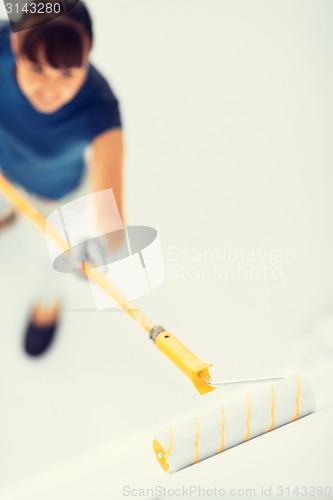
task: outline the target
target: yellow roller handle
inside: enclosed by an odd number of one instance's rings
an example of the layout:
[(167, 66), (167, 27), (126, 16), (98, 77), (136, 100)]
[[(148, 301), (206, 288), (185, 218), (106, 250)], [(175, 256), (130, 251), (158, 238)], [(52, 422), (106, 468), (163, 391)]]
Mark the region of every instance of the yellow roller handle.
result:
[(188, 376), (200, 394), (204, 394), (213, 390), (216, 388), (208, 384), (204, 379), (210, 380), (209, 369), (212, 365), (202, 361), (198, 358), (189, 350), (171, 333), (167, 331), (163, 331), (156, 336), (155, 341), (156, 346), (179, 368)]
[[(188, 376), (200, 394), (204, 394), (214, 389), (204, 379), (210, 380), (208, 369), (211, 365), (201, 361), (170, 333), (163, 331), (153, 338), (157, 346), (166, 356)], [(64, 252), (68, 250), (68, 244), (54, 227), (47, 223), (45, 217), (35, 209), (32, 205), (6, 178), (1, 172), (0, 174), (0, 190), (13, 204), (20, 212), (25, 214), (31, 220), (36, 223), (41, 230), (47, 232)], [(97, 284), (107, 293), (136, 321), (150, 334), (155, 329), (154, 325), (140, 310), (136, 308), (124, 298), (122, 294), (116, 289), (104, 275), (96, 269), (90, 267), (88, 261), (82, 265), (82, 272)]]

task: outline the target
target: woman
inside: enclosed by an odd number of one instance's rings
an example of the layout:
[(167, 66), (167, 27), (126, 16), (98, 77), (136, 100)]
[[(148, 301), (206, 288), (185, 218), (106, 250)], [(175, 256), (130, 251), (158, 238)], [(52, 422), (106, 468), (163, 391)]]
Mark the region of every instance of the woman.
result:
[[(57, 18), (48, 14), (24, 13), (13, 34), (8, 23), (0, 22), (0, 169), (13, 182), (25, 190), (30, 195), (43, 202), (59, 200), (74, 194), (85, 178), (85, 152), (88, 145), (91, 150), (91, 159), (89, 163), (89, 188), (92, 193), (112, 187), (122, 220), (123, 140), (120, 114), (117, 100), (107, 82), (89, 62), (93, 40), (92, 21), (85, 5), (80, 1), (72, 10)], [(30, 355), (39, 355), (47, 349), (53, 339), (59, 314), (59, 305), (55, 304), (49, 309), (38, 303), (35, 308), (25, 336), (25, 348)], [(0, 199), (0, 227), (13, 220), (13, 212), (4, 199)], [(40, 3), (50, 4), (50, 0), (44, 0)]]

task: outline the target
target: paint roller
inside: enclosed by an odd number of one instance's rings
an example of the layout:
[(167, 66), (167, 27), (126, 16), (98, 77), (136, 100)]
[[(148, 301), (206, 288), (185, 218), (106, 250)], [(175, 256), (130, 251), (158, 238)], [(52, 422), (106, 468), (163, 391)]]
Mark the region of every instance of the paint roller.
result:
[(224, 402), (197, 415), (193, 415), (170, 426), (156, 433), (153, 443), (154, 452), (159, 463), (165, 471), (174, 472), (196, 463), (279, 427), (292, 422), (315, 411), (315, 405), (313, 392), (307, 380), (302, 376), (297, 374), (283, 380), (268, 384), (239, 397)]
[[(89, 266), (89, 262), (83, 262), (81, 271), (119, 303), (124, 310), (145, 329), (158, 348), (190, 379), (200, 394), (204, 394), (215, 389), (220, 385), (274, 381), (270, 384), (239, 398), (226, 402), (201, 414), (180, 422), (158, 433), (153, 441), (153, 447), (157, 460), (165, 471), (174, 472), (276, 428), (298, 419), (314, 411), (314, 401), (311, 389), (305, 379), (299, 375), (292, 377), (277, 377), (223, 381), (212, 381), (209, 372), (210, 364), (202, 361), (190, 351), (172, 334), (159, 325), (154, 325), (141, 311), (130, 304), (100, 271)], [(53, 239), (65, 252), (69, 249), (67, 243), (62, 237), (45, 219), (4, 176), (0, 173), (0, 189), (19, 211), (25, 214)]]

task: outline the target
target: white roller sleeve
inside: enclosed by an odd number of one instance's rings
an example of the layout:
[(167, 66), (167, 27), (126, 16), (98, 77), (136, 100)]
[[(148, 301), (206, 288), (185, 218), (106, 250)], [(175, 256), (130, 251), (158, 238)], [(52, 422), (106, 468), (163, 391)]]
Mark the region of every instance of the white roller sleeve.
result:
[(283, 380), (263, 386), (242, 396), (225, 402), (200, 414), (192, 416), (156, 433), (153, 443), (155, 454), (161, 465), (166, 471), (174, 472), (216, 454), (256, 437), (311, 413), (315, 411), (315, 405), (313, 392), (310, 386), (303, 376), (297, 374)]

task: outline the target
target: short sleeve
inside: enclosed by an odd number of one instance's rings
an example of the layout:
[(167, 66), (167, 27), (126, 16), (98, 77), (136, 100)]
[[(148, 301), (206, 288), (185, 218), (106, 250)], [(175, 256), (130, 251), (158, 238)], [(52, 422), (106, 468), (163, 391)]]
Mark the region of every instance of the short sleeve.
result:
[(122, 124), (119, 104), (117, 100), (109, 98), (100, 101), (93, 104), (89, 111), (89, 128), (91, 137), (91, 141), (92, 140), (104, 132), (111, 129), (117, 129), (122, 128)]
[(92, 140), (102, 133), (108, 130), (122, 128), (122, 122), (120, 108), (118, 100), (109, 84), (99, 72), (91, 65), (89, 72), (87, 81), (79, 99), (80, 110), (84, 109), (88, 121), (87, 126), (89, 133), (89, 139)]

